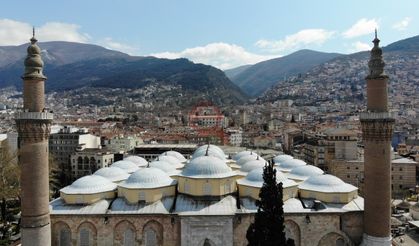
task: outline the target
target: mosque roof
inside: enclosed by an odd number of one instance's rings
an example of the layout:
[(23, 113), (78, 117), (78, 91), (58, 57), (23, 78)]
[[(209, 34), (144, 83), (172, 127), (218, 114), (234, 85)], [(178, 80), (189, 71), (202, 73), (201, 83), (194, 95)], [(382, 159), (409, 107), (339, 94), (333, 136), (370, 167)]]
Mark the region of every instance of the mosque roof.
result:
[(60, 191), (66, 194), (92, 194), (106, 192), (114, 190), (117, 188), (117, 185), (108, 179), (105, 178), (101, 176), (95, 175), (89, 175), (80, 178), (75, 181), (70, 185), (63, 188)]
[(287, 159), (289, 160), (282, 161), (282, 163), (277, 165), (279, 170), (288, 172), (290, 171), (294, 168), (301, 166), (307, 165), (308, 164), (304, 161), (297, 159)]
[(96, 171), (94, 174), (95, 175), (101, 176), (108, 179), (113, 182), (116, 182), (124, 180), (128, 178), (129, 176), (129, 174), (125, 171), (122, 169), (118, 167), (110, 166), (112, 167), (104, 167)]
[(295, 159), (292, 156), (284, 154), (276, 156), (273, 159), (274, 163), (279, 165), (280, 164), (284, 161), (287, 160)]
[(344, 193), (351, 192), (358, 189), (358, 188), (350, 184), (345, 183), (345, 182), (338, 178), (332, 175), (326, 174), (322, 175), (313, 176), (307, 179), (298, 186), (299, 189), (327, 193)]
[(160, 155), (154, 160), (157, 161), (164, 161), (168, 163), (174, 167), (175, 169), (178, 168), (182, 168), (184, 166), (176, 157), (167, 155)]
[(174, 185), (178, 182), (172, 179), (169, 175), (160, 169), (152, 167), (148, 167), (150, 168), (145, 168), (138, 170), (129, 176), (127, 180), (117, 185), (121, 187), (132, 189), (138, 189), (145, 188), (143, 189), (152, 188), (156, 188)]
[(221, 178), (228, 177), (236, 175), (228, 165), (222, 160), (216, 157), (210, 156), (201, 156), (191, 160), (185, 167), (180, 175), (184, 176), (196, 178)]
[(164, 160), (156, 160), (151, 162), (150, 162), (149, 166), (155, 168), (157, 168), (169, 174), (169, 175), (177, 171), (176, 168), (176, 166)]
[(132, 173), (138, 170), (139, 168), (136, 164), (131, 161), (126, 160), (122, 160), (120, 161), (115, 162), (110, 166), (114, 167), (118, 167), (124, 170), (128, 173)]
[(167, 151), (163, 153), (159, 156), (172, 156), (176, 158), (181, 162), (186, 162), (186, 158), (180, 153), (176, 151)]
[(246, 150), (244, 151), (242, 151), (233, 156), (233, 158), (232, 159), (236, 161), (240, 159), (241, 157), (249, 155), (253, 153), (252, 151)]
[(305, 180), (310, 177), (324, 174), (324, 171), (319, 168), (312, 165), (305, 165), (303, 166), (299, 166), (292, 169), (287, 175), (288, 178), (290, 179), (301, 180)]
[(266, 165), (266, 161), (265, 161), (261, 159), (257, 160), (251, 160), (242, 165), (240, 169), (241, 172), (249, 172), (253, 170), (254, 169), (258, 168), (262, 168)]
[(226, 159), (225, 154), (220, 148), (214, 145), (204, 145), (200, 147), (193, 153), (192, 158), (193, 159), (198, 157), (207, 155), (216, 157), (222, 160), (224, 160)]
[(241, 157), (237, 162), (236, 160), (236, 164), (240, 166), (244, 165), (246, 162), (256, 160), (258, 159), (263, 161), (266, 162), (264, 159), (255, 153), (251, 154), (253, 155), (249, 155)]
[(130, 156), (129, 156), (123, 159), (125, 161), (130, 161), (137, 165), (139, 167), (143, 167), (147, 166), (148, 162), (147, 160), (141, 157), (132, 155)]
[[(241, 179), (237, 180), (238, 185), (243, 185), (255, 187), (259, 188), (262, 187), (264, 182), (263, 177), (263, 168), (256, 168), (249, 172), (246, 177), (245, 177)], [(284, 188), (292, 186), (296, 186), (297, 184), (296, 182), (287, 178), (281, 171), (277, 170), (276, 175), (276, 179), (278, 183), (282, 182)]]

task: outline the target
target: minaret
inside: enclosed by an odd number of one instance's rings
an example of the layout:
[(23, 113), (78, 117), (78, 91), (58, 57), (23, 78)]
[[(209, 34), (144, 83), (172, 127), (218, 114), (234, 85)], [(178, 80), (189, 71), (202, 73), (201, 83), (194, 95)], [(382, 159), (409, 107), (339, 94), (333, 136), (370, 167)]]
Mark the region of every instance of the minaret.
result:
[(23, 246), (43, 246), (51, 244), (51, 235), (49, 209), (49, 194), (48, 141), (53, 115), (45, 111), (44, 87), (46, 78), (42, 72), (44, 63), (41, 58), (41, 49), (36, 45), (35, 31), (33, 31), (33, 37), (30, 39), (31, 43), (27, 49), (27, 56), (24, 62), (25, 70), (23, 77), (23, 100), (24, 104), (23, 111), (16, 114), (16, 124), (18, 133), (19, 145), (19, 161), (21, 168), (21, 238)]
[(364, 233), (362, 245), (381, 245), (379, 246), (391, 245), (390, 219), (391, 213), (391, 168), (390, 145), (395, 119), (388, 109), (388, 77), (384, 72), (384, 62), (382, 58), (382, 50), (379, 46), (380, 41), (377, 37), (377, 32), (375, 31), (374, 47), (371, 51), (371, 57), (368, 64), (369, 68), (369, 74), (366, 78), (367, 84), (367, 111), (360, 114), (360, 119), (362, 130), (365, 149), (364, 152), (364, 199)]

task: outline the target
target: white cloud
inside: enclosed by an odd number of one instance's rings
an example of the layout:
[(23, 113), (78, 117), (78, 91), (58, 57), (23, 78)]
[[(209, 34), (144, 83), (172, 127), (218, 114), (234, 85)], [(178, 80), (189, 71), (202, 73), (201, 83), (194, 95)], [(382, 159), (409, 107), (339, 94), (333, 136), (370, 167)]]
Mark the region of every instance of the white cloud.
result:
[(359, 20), (347, 30), (344, 32), (342, 34), (344, 38), (352, 38), (362, 36), (368, 34), (373, 33), (375, 29), (379, 27), (378, 22), (378, 20), (374, 19), (369, 19), (363, 18)]
[(395, 23), (392, 27), (394, 29), (401, 31), (406, 30), (407, 27), (410, 23), (411, 19), (410, 17), (406, 17), (400, 21)]
[(253, 64), (264, 60), (271, 59), (279, 56), (267, 55), (260, 55), (248, 52), (243, 47), (233, 44), (219, 42), (217, 43), (211, 43), (204, 46), (200, 46), (192, 48), (188, 48), (180, 52), (165, 52), (152, 54), (150, 55), (156, 57), (173, 59), (182, 57), (187, 58), (197, 63), (202, 63), (215, 66), (221, 69), (227, 69), (247, 64)]
[(260, 48), (270, 52), (281, 52), (294, 50), (306, 47), (310, 45), (320, 45), (324, 43), (324, 42), (332, 37), (334, 33), (333, 31), (329, 31), (322, 29), (306, 29), (298, 32), (294, 34), (286, 36), (283, 40), (269, 40), (263, 39), (256, 41), (255, 45)]
[[(36, 36), (39, 40), (46, 41), (66, 41), (86, 43), (90, 40), (90, 36), (86, 34), (79, 31), (80, 27), (78, 25), (58, 22), (48, 22), (36, 29)], [(9, 19), (0, 19), (0, 45), (18, 45), (29, 42), (29, 40), (32, 35), (32, 27), (30, 24)]]
[(351, 49), (348, 51), (353, 52), (358, 52), (362, 51), (371, 50), (372, 46), (367, 43), (362, 42), (358, 41), (351, 44)]
[(134, 47), (130, 45), (118, 42), (109, 37), (106, 37), (98, 43), (108, 49), (120, 51), (126, 53), (130, 55), (133, 55), (138, 54), (138, 48)]

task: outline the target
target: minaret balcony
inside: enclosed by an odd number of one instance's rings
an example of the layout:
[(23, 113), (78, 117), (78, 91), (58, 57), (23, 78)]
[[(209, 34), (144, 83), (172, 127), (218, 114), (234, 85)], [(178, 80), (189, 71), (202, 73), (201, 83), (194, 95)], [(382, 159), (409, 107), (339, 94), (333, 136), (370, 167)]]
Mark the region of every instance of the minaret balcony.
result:
[(359, 115), (360, 121), (365, 121), (376, 120), (381, 121), (379, 120), (386, 121), (394, 121), (395, 117), (395, 112), (361, 112)]
[(15, 117), (16, 120), (53, 120), (53, 113), (45, 112), (16, 112)]

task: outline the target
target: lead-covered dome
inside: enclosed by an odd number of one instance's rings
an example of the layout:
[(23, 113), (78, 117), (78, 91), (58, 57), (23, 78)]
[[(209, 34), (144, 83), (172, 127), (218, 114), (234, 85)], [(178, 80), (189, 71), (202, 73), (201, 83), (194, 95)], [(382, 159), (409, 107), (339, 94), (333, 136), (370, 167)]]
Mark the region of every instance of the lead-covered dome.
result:
[(281, 164), (277, 165), (279, 170), (283, 171), (284, 172), (289, 172), (294, 168), (301, 166), (304, 166), (308, 164), (304, 161), (297, 159), (290, 159), (282, 162)]
[(309, 177), (316, 176), (324, 174), (324, 171), (319, 168), (312, 165), (306, 165), (302, 166), (299, 166), (294, 168), (288, 173), (287, 177), (290, 179), (303, 181), (309, 178)]
[(101, 176), (95, 175), (88, 175), (90, 176), (85, 176), (80, 178), (75, 181), (70, 185), (65, 187), (60, 190), (62, 193), (69, 194), (92, 194), (112, 191), (116, 189), (117, 185), (109, 180)]
[(244, 156), (239, 159), (236, 163), (237, 165), (242, 166), (247, 162), (250, 161), (256, 160), (260, 160), (264, 162), (265, 162), (267, 161), (258, 155), (254, 153), (253, 154)]
[(332, 175), (326, 174), (324, 175), (319, 175), (310, 177), (299, 185), (299, 189), (314, 191), (325, 193), (344, 193), (351, 192), (357, 190), (357, 187), (354, 186), (346, 183), (340, 179)]
[(212, 156), (201, 156), (191, 160), (185, 167), (182, 172), (182, 176), (185, 176), (199, 178), (221, 178), (228, 177), (236, 175), (229, 166), (222, 160), (216, 157)]
[(147, 166), (148, 162), (147, 160), (141, 157), (132, 155), (133, 156), (129, 156), (123, 159), (125, 161), (130, 161), (137, 165), (139, 167), (143, 167)]
[(138, 170), (139, 168), (136, 164), (130, 161), (126, 160), (122, 160), (120, 161), (115, 162), (110, 166), (114, 167), (118, 167), (122, 169), (128, 173), (132, 173)]
[(196, 149), (192, 156), (192, 159), (202, 156), (203, 156), (207, 155), (216, 157), (222, 160), (224, 160), (226, 159), (225, 154), (222, 149), (217, 146), (213, 145), (204, 145)]
[[(239, 184), (261, 188), (264, 182), (263, 177), (263, 168), (258, 168), (249, 172), (246, 177), (237, 181)], [(276, 173), (276, 179), (277, 183), (281, 182), (282, 183), (284, 188), (292, 186), (296, 186), (298, 184), (294, 181), (288, 179), (281, 171), (277, 170)]]
[(258, 160), (252, 160), (247, 162), (243, 165), (241, 166), (240, 171), (243, 172), (249, 172), (253, 170), (253, 169), (257, 169), (262, 168), (266, 165), (266, 161), (260, 159)]
[(126, 180), (129, 176), (129, 174), (125, 171), (122, 169), (118, 167), (110, 166), (112, 167), (104, 167), (96, 171), (94, 174), (105, 178), (113, 182), (118, 182), (124, 180)]
[(181, 162), (182, 162), (182, 163), (187, 161), (185, 157), (180, 153), (176, 151), (167, 151), (163, 153), (159, 156), (172, 156), (176, 158)]
[(278, 165), (279, 165), (284, 161), (294, 159), (292, 156), (284, 154), (276, 156), (273, 159), (274, 163)]
[(244, 150), (246, 151), (242, 151), (233, 156), (233, 158), (232, 159), (236, 161), (237, 161), (242, 157), (253, 154), (253, 152), (248, 150)]
[(118, 185), (121, 187), (133, 189), (150, 188), (157, 188), (176, 184), (176, 181), (171, 178), (168, 174), (158, 168), (150, 167), (148, 168), (141, 169), (137, 171), (130, 175), (128, 179), (120, 184)]
[(155, 161), (162, 161), (166, 162), (170, 164), (175, 168), (182, 168), (184, 166), (177, 158), (173, 156), (167, 156), (163, 155), (156, 157)]
[(169, 174), (169, 175), (174, 173), (175, 171), (176, 173), (176, 166), (166, 161), (162, 160), (157, 160), (159, 161), (154, 161), (150, 162), (149, 166), (155, 168), (157, 168)]

